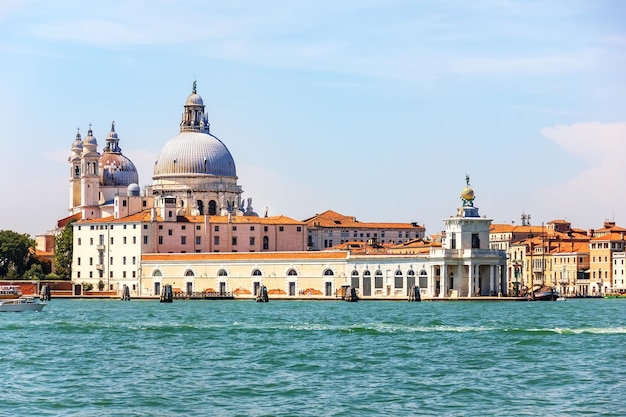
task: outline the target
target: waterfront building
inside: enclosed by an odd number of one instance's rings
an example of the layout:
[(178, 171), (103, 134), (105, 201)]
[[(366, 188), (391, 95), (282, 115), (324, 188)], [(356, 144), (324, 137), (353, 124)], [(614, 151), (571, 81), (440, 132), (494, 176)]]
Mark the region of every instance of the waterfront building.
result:
[(614, 280), (614, 255), (618, 253), (623, 252), (626, 248), (625, 235), (626, 237), (626, 229), (616, 226), (614, 222), (605, 222), (603, 228), (593, 231), (590, 241), (590, 285), (592, 294), (599, 295), (613, 292), (616, 286)]
[(464, 206), (458, 209), (456, 215), (444, 220), (446, 238), (442, 244), (432, 244), (425, 249), (425, 241), (419, 251), (407, 250), (405, 243), (389, 248), (382, 245), (369, 246), (356, 243), (346, 243), (346, 249), (259, 253), (175, 253), (165, 254), (143, 253), (142, 261), (141, 295), (157, 295), (164, 284), (186, 293), (207, 292), (231, 293), (238, 297), (254, 297), (259, 286), (265, 286), (271, 296), (282, 298), (312, 297), (333, 299), (341, 296), (343, 289), (350, 287), (357, 289), (359, 297), (366, 299), (406, 299), (414, 285), (419, 286), (422, 297), (446, 299), (454, 298), (507, 295), (506, 256), (504, 251), (489, 249), (488, 240), (490, 220), (479, 216), (477, 208), (473, 206), (473, 192), (468, 186), (463, 190)]
[(398, 244), (412, 240), (424, 238), (425, 227), (415, 223), (367, 222), (360, 222), (353, 216), (347, 216), (330, 210), (324, 212), (304, 220), (308, 229), (308, 241), (307, 246), (309, 250), (321, 250), (326, 249), (349, 242), (361, 242), (377, 244)]

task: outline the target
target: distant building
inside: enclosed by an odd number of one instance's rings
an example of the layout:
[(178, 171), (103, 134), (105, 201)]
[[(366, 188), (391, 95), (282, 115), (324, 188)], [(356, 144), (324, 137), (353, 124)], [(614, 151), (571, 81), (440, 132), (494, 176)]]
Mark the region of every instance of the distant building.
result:
[(308, 228), (308, 235), (307, 246), (309, 250), (321, 250), (326, 249), (349, 242), (359, 242), (379, 244), (400, 244), (411, 240), (424, 238), (425, 227), (414, 223), (366, 222), (360, 222), (354, 217), (340, 214), (331, 210), (326, 211), (304, 220)]

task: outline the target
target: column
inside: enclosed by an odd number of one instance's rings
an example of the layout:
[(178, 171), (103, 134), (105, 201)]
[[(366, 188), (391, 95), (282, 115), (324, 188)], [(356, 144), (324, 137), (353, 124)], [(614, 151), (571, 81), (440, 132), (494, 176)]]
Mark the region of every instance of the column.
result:
[(447, 272), (448, 274), (447, 268), (447, 264), (443, 263), (441, 270), (440, 285), (440, 292), (439, 296), (440, 298), (444, 298), (446, 296), (447, 292), (447, 287), (446, 289), (447, 283)]
[(474, 294), (474, 266), (470, 260), (468, 267), (468, 291), (467, 296), (471, 298)]
[(495, 271), (496, 265), (490, 265), (490, 284), (489, 295), (493, 295), (497, 293), (496, 290), (495, 275)]

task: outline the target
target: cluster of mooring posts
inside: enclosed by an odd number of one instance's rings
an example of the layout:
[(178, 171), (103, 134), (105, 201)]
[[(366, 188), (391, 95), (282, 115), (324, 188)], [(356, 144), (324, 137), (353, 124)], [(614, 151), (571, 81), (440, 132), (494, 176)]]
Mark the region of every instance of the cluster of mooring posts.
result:
[(169, 285), (164, 285), (161, 294), (160, 298), (160, 302), (172, 303), (173, 301), (173, 295), (172, 286), (168, 284)]
[(408, 301), (411, 302), (419, 302), (421, 301), (420, 288), (417, 286), (413, 286), (410, 291)]
[(40, 292), (40, 300), (43, 301), (48, 301), (51, 299), (51, 295), (50, 288), (48, 284), (45, 284), (41, 287)]
[(342, 289), (343, 294), (343, 299), (348, 302), (358, 302), (358, 297), (356, 288), (352, 287), (347, 287), (347, 286)]
[(131, 299), (130, 296), (130, 291), (129, 287), (125, 284), (124, 283), (122, 290), (121, 300), (124, 301), (128, 301)]
[(268, 292), (266, 286), (260, 286), (257, 291), (256, 300), (258, 302), (269, 302)]

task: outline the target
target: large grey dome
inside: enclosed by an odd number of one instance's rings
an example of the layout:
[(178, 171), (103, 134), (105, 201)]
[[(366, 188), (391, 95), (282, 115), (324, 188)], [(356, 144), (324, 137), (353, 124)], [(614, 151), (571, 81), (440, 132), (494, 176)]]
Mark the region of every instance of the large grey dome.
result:
[(190, 174), (202, 174), (220, 176), (236, 177), (236, 170), (233, 158), (226, 146), (216, 137), (208, 133), (183, 131), (166, 143), (159, 155), (154, 167), (153, 179), (170, 176), (176, 176)]

